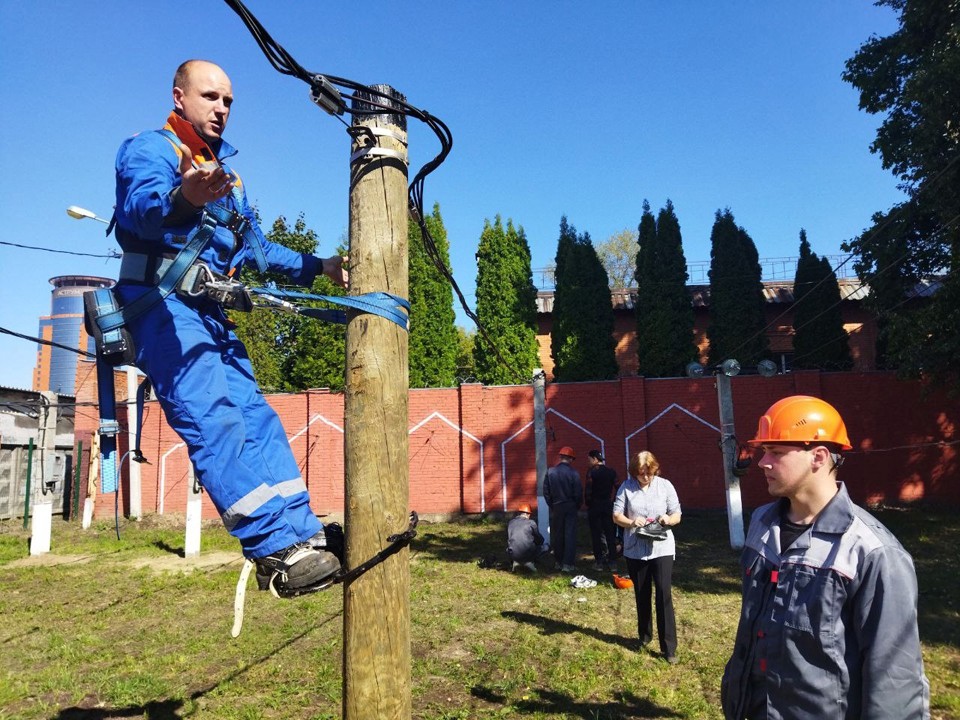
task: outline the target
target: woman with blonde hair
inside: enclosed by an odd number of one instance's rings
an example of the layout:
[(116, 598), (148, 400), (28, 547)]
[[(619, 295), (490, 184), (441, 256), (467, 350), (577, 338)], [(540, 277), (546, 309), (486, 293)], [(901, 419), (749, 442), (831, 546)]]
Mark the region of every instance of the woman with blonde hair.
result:
[(634, 588), (637, 609), (639, 638), (642, 646), (652, 641), (651, 583), (655, 586), (655, 598), (658, 636), (663, 657), (671, 664), (676, 662), (677, 637), (671, 587), (675, 548), (675, 543), (671, 527), (680, 523), (681, 508), (675, 488), (670, 481), (658, 475), (660, 466), (654, 455), (648, 451), (640, 451), (629, 463), (629, 476), (619, 489), (614, 502), (613, 519), (615, 524), (625, 529), (623, 553)]

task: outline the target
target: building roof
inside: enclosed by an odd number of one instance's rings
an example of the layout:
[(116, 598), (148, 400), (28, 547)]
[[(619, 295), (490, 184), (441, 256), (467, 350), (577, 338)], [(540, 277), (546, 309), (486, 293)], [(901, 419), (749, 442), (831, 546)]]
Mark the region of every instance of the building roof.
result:
[[(764, 299), (769, 304), (782, 304), (794, 302), (793, 281), (775, 280), (762, 282)], [(862, 284), (857, 278), (840, 278), (838, 284), (842, 300), (861, 301), (869, 295), (869, 287)], [(633, 310), (636, 298), (636, 288), (611, 290), (611, 297), (614, 310)], [(694, 308), (709, 307), (710, 285), (687, 285)], [(551, 314), (553, 309), (554, 290), (544, 290), (537, 293), (537, 314)], [(927, 297), (937, 290), (940, 283), (936, 280), (920, 282), (914, 290), (916, 296)]]

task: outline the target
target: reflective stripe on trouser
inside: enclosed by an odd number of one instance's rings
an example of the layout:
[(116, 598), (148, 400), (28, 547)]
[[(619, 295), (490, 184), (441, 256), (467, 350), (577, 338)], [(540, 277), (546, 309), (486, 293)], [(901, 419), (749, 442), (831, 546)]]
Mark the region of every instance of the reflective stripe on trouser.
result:
[[(198, 477), (231, 533), (240, 540), (245, 557), (261, 557), (311, 537), (323, 527), (309, 507), (309, 496), (280, 420), (259, 391), (245, 347), (225, 325), (220, 307), (200, 300), (202, 312), (173, 295), (129, 324), (137, 346), (137, 364), (149, 377), (169, 423), (186, 444)], [(124, 301), (140, 292), (142, 288), (121, 286), (118, 290)]]

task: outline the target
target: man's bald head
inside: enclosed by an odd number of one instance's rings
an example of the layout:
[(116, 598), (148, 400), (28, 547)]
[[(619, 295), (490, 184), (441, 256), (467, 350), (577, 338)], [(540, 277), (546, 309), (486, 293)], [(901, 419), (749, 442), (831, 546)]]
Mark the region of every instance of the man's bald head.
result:
[(182, 63), (178, 68), (174, 77), (173, 98), (176, 111), (192, 124), (199, 136), (209, 143), (218, 144), (224, 131), (233, 101), (232, 86), (229, 78), (220, 66), (208, 61), (192, 59)]

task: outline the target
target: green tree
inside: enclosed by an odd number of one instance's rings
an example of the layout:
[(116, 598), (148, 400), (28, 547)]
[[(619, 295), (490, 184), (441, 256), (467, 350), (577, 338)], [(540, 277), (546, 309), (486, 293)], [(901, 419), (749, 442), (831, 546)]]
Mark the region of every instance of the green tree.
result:
[(496, 216), (494, 223), (485, 220), (476, 256), (478, 265), (476, 313), (484, 332), (479, 332), (473, 347), (474, 371), (477, 381), (490, 385), (514, 384), (528, 382), (533, 369), (539, 366), (539, 352), (536, 336), (536, 289), (532, 280), (531, 255), (523, 228), (515, 228), (510, 219), (505, 229), (500, 216)]
[(608, 275), (610, 287), (615, 290), (628, 288), (632, 286), (636, 267), (635, 260), (638, 249), (637, 235), (627, 228), (610, 237), (596, 246), (597, 255)]
[(638, 229), (641, 240), (636, 262), (637, 294), (635, 313), (637, 326), (638, 374), (649, 377), (674, 377), (682, 375), (687, 364), (698, 356), (693, 333), (694, 316), (689, 292), (686, 287), (687, 274), (680, 227), (672, 203), (668, 200), (655, 222), (648, 201), (643, 202), (643, 213)]
[(765, 306), (758, 253), (752, 240), (742, 227), (737, 226), (731, 210), (717, 211), (711, 234), (710, 294), (708, 335), (710, 343), (710, 364), (717, 364), (728, 358), (736, 359), (743, 365), (754, 365), (769, 355), (764, 313)]
[[(900, 180), (909, 200), (874, 216), (874, 225), (843, 248), (860, 256), (857, 268), (862, 281), (870, 283), (875, 309), (881, 312), (878, 351), (883, 363), (910, 377), (922, 375), (960, 390), (960, 375), (955, 361), (960, 349), (960, 252), (960, 93), (954, 91), (960, 72), (960, 5), (950, 0), (879, 0), (876, 4), (889, 7), (898, 14), (899, 28), (888, 37), (871, 36), (846, 63), (843, 78), (859, 91), (861, 110), (885, 116), (870, 147)], [(932, 274), (942, 275), (940, 289), (925, 303), (908, 302), (914, 285)]]
[(591, 243), (589, 234), (578, 235), (575, 228), (563, 217), (560, 224), (560, 234), (556, 259), (556, 285), (553, 308), (551, 337), (555, 380), (567, 382), (612, 379), (617, 377), (618, 372), (613, 335), (614, 319), (608, 277)]
[[(251, 313), (230, 312), (230, 319), (237, 324), (236, 333), (246, 346), (259, 383), (265, 392), (293, 391), (322, 386), (338, 389), (343, 387), (344, 328), (293, 314), (257, 310)], [(306, 227), (302, 214), (291, 229), (283, 216), (277, 218), (267, 235), (267, 239), (301, 253), (316, 253), (318, 242), (316, 233)], [(247, 284), (255, 286), (271, 282), (279, 284), (289, 283), (288, 276), (277, 273), (260, 273), (245, 269), (240, 278)], [(343, 292), (322, 275), (315, 282), (310, 291), (321, 294), (337, 294)]]
[[(409, 383), (411, 388), (450, 387), (455, 386), (457, 371), (457, 335), (451, 285), (427, 250), (418, 224), (411, 220), (408, 224), (409, 254), (410, 333), (409, 344)], [(449, 245), (439, 206), (435, 203), (432, 214), (426, 216), (425, 221), (435, 246), (437, 258), (449, 268)]]
[(827, 258), (820, 258), (811, 249), (805, 230), (801, 229), (799, 254), (793, 292), (794, 296), (793, 341), (794, 356), (792, 364), (796, 369), (847, 370), (852, 367), (848, 334), (844, 328), (840, 305), (841, 297), (836, 275)]
[(457, 366), (456, 377), (457, 383), (469, 383), (476, 382), (474, 356), (474, 348), (476, 341), (476, 330), (469, 330), (457, 325), (456, 329), (457, 337), (456, 360)]

